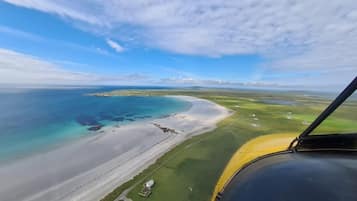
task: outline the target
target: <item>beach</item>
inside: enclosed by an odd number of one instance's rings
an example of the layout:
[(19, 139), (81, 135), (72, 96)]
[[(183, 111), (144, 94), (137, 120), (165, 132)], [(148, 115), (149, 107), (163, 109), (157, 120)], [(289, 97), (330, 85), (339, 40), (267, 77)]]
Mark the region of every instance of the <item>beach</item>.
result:
[(180, 143), (191, 137), (214, 129), (219, 121), (230, 115), (230, 111), (210, 101), (187, 96), (171, 96), (191, 103), (191, 107), (186, 111), (171, 115), (163, 118), (140, 121), (121, 126), (107, 126), (91, 136), (65, 145), (53, 150), (0, 166), (0, 201), (26, 201), (73, 200), (96, 201), (102, 198), (116, 187), (129, 180), (153, 163), (162, 155)]

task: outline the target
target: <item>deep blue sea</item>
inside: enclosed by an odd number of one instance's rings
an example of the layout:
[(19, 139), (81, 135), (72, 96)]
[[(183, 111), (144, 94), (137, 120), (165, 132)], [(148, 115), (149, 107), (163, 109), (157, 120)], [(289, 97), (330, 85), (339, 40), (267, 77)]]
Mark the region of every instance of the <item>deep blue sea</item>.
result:
[(20, 158), (36, 152), (40, 152), (89, 135), (100, 135), (100, 132), (90, 131), (100, 129), (104, 126), (126, 124), (131, 122), (160, 117), (186, 110), (190, 107), (189, 103), (172, 98), (164, 97), (101, 97), (89, 96), (85, 94), (96, 92), (108, 91), (108, 88), (93, 88), (89, 89), (47, 89), (25, 90), (4, 90), (0, 91), (0, 161), (5, 160)]

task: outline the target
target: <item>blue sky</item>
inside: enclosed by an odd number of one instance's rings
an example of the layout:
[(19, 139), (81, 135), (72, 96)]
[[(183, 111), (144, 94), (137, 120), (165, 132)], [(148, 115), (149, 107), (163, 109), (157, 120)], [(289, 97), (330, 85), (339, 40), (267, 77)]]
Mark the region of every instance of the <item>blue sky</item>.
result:
[(158, 3), (157, 1), (131, 2), (109, 1), (33, 1), (29, 0), (23, 1), (9, 0), (0, 4), (0, 83), (7, 84), (71, 84), (146, 85), (238, 87), (244, 86), (259, 87), (287, 87), (294, 88), (343, 86), (356, 76), (357, 68), (357, 23), (357, 4), (352, 1), (336, 2), (324, 5), (324, 1), (286, 1), (264, 2), (252, 0), (239, 3), (220, 1), (188, 2), (184, 0), (177, 0)]

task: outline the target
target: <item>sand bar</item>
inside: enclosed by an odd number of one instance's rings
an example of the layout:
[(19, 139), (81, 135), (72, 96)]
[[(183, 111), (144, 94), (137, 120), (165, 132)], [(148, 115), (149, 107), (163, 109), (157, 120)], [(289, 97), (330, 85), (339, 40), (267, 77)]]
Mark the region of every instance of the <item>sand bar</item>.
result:
[[(96, 135), (90, 136), (48, 152), (32, 156), (12, 163), (0, 165), (0, 201), (68, 201), (72, 200), (91, 201), (98, 201), (116, 187), (129, 180), (147, 167), (165, 153), (188, 138), (214, 129), (219, 121), (230, 115), (229, 111), (223, 107), (206, 100), (185, 96), (175, 96), (173, 97), (188, 101), (192, 104), (189, 110), (163, 118), (136, 122), (121, 127), (109, 126), (103, 128), (101, 132)], [(168, 128), (168, 132), (164, 132), (164, 128)]]

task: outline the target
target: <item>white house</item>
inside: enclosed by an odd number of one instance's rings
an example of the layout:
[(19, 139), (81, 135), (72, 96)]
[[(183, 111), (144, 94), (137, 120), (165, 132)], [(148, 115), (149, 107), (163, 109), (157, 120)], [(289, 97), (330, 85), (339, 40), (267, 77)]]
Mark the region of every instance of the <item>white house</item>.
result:
[(145, 187), (151, 189), (154, 185), (155, 183), (153, 179), (150, 180), (145, 183)]

